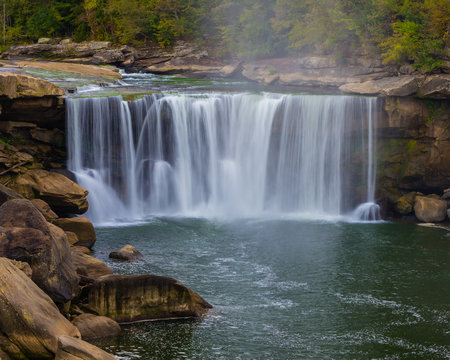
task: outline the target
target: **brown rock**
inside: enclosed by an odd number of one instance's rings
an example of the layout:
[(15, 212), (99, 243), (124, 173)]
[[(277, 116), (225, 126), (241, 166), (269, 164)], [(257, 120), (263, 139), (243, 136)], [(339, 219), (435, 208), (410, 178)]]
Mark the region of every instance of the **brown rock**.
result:
[(125, 58), (123, 54), (120, 50), (103, 50), (105, 51), (98, 52), (93, 56), (92, 61), (93, 63), (98, 65), (101, 64), (110, 64), (119, 63), (125, 60)]
[(76, 234), (75, 233), (70, 231), (65, 231), (67, 238), (70, 245), (74, 245), (78, 242), (78, 238)]
[(80, 339), (75, 338), (67, 336), (61, 336), (58, 340), (58, 351), (57, 349), (55, 360), (118, 360), (117, 358), (107, 353), (99, 348)]
[(170, 278), (152, 275), (112, 275), (100, 276), (97, 281), (84, 288), (81, 297), (85, 303), (98, 314), (109, 317), (119, 322), (131, 322), (154, 319), (197, 317), (204, 315), (212, 307), (197, 294), (174, 279)]
[(23, 197), (19, 194), (11, 189), (1, 184), (0, 185), (0, 205), (1, 205), (7, 201), (9, 200), (16, 199), (23, 199)]
[(24, 272), (27, 277), (32, 278), (32, 270), (29, 264), (28, 263), (10, 259), (10, 262), (20, 270)]
[(77, 272), (81, 276), (83, 283), (91, 282), (95, 280), (104, 275), (108, 275), (113, 273), (112, 269), (107, 266), (104, 262), (77, 249), (77, 247), (71, 248), (72, 258), (72, 262), (75, 267)]
[(40, 128), (35, 128), (30, 130), (30, 134), (33, 139), (49, 144), (54, 146), (61, 147), (65, 146), (65, 133), (61, 130), (56, 128), (51, 130)]
[(79, 330), (81, 334), (83, 339), (90, 339), (94, 338), (115, 336), (118, 335), (121, 331), (120, 325), (115, 321), (107, 317), (99, 316), (92, 314), (85, 313), (76, 317), (72, 322)]
[(39, 198), (47, 202), (55, 212), (59, 214), (70, 213), (81, 214), (87, 211), (88, 207), (87, 195), (88, 191), (64, 176), (60, 174), (43, 170), (31, 170), (26, 173), (18, 177), (15, 181), (14, 188), (25, 197), (32, 198)]
[(57, 214), (53, 212), (48, 204), (44, 201), (40, 199), (32, 199), (31, 201), (42, 214), (48, 222), (49, 221), (54, 220), (58, 218)]
[(84, 246), (90, 248), (95, 244), (96, 238), (95, 230), (91, 222), (85, 217), (75, 217), (71, 218), (62, 218), (56, 219), (53, 223), (64, 230), (72, 232), (76, 234), (78, 241), (73, 245)]
[(0, 255), (13, 259), (26, 262), (30, 265), (33, 272), (32, 280), (56, 302), (63, 303), (71, 300), (76, 293), (79, 279), (73, 266), (68, 242), (63, 230), (45, 221), (44, 217), (29, 200), (21, 199), (8, 201), (0, 207), (0, 229)]
[(414, 210), (417, 218), (422, 221), (427, 223), (436, 222), (440, 222), (444, 221), (447, 215), (447, 201), (443, 200), (437, 199), (421, 196), (417, 196), (415, 200)]
[[(4, 348), (5, 353), (18, 348), (23, 356), (30, 359), (52, 359), (58, 348), (57, 338), (62, 335), (81, 337), (78, 329), (62, 316), (50, 298), (31, 280), (21, 271), (14, 266), (9, 259), (0, 258), (0, 332), (15, 346)], [(17, 353), (8, 353), (13, 358), (19, 358)]]
[(56, 96), (66, 95), (65, 94), (64, 90), (53, 84), (45, 80), (15, 73), (0, 72), (0, 96), (4, 96), (10, 99), (13, 99), (23, 97), (33, 97)]
[(405, 215), (412, 213), (414, 205), (416, 194), (415, 192), (411, 192), (397, 199), (394, 205), (394, 208), (396, 212), (400, 214)]
[(446, 74), (441, 74), (435, 75), (428, 76), (425, 80), (421, 85), (418, 91), (421, 97), (437, 99), (449, 99), (450, 95), (450, 75)]
[(134, 260), (140, 257), (142, 257), (142, 254), (134, 247), (130, 245), (126, 245), (118, 251), (114, 251), (109, 254), (109, 257), (112, 258), (120, 260), (126, 260), (124, 261)]

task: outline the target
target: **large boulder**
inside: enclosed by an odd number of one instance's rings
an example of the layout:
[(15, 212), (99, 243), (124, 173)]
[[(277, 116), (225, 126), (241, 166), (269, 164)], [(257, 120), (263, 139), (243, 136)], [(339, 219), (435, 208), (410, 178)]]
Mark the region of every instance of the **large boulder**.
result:
[(0, 258), (0, 332), (2, 340), (2, 348), (11, 358), (52, 359), (58, 348), (58, 338), (62, 335), (73, 337), (81, 337), (78, 329), (62, 316), (53, 302), (42, 290), (9, 260), (5, 258)]
[(47, 202), (54, 211), (59, 214), (64, 214), (68, 213), (81, 214), (87, 211), (88, 207), (87, 195), (88, 191), (66, 177), (58, 173), (51, 172), (44, 170), (31, 170), (15, 179), (14, 189), (27, 198), (39, 198)]
[(84, 246), (90, 248), (95, 244), (96, 239), (96, 235), (95, 230), (92, 223), (85, 217), (75, 217), (71, 218), (60, 218), (53, 221), (54, 224), (66, 231), (75, 233), (78, 239), (78, 240), (74, 245), (80, 246)]
[(440, 222), (444, 221), (447, 215), (447, 201), (434, 198), (427, 197), (421, 196), (417, 196), (415, 200), (414, 209), (416, 217), (420, 220), (427, 223), (434, 222)]
[(421, 85), (418, 92), (421, 97), (437, 99), (448, 99), (450, 96), (450, 74), (440, 74), (438, 75), (434, 75), (428, 76), (425, 80)]
[(131, 245), (125, 245), (125, 246), (120, 249), (121, 250), (114, 251), (109, 254), (109, 257), (114, 259), (126, 261), (134, 260), (139, 258), (143, 256), (142, 255), (136, 248)]
[(90, 339), (94, 338), (114, 336), (118, 335), (121, 331), (120, 325), (115, 321), (107, 317), (103, 316), (99, 316), (92, 314), (87, 313), (77, 316), (71, 323), (76, 326), (79, 330), (81, 334), (83, 339)]
[(29, 200), (22, 199), (18, 200), (11, 200), (0, 207), (0, 256), (6, 257), (20, 261), (27, 262), (32, 267), (32, 280), (56, 302), (61, 303), (69, 301), (75, 296), (78, 288), (79, 278), (73, 265), (69, 245), (63, 230), (47, 222), (43, 216)]
[(30, 76), (6, 72), (0, 72), (0, 96), (3, 96), (12, 99), (24, 97), (33, 97), (56, 96), (66, 95), (65, 94), (64, 90), (53, 84), (45, 80)]
[(125, 57), (122, 51), (114, 49), (115, 50), (103, 50), (105, 51), (98, 52), (93, 56), (92, 61), (95, 64), (108, 64), (119, 63), (125, 60)]
[(56, 219), (58, 218), (57, 214), (53, 212), (53, 211), (48, 204), (44, 201), (40, 199), (32, 199), (31, 201), (42, 214), (48, 222)]
[(181, 317), (199, 317), (205, 314), (212, 306), (194, 292), (174, 279), (170, 278), (152, 275), (118, 275), (114, 274), (100, 277), (96, 282), (85, 287), (82, 292), (81, 297), (86, 305), (100, 315), (109, 317), (119, 322), (132, 322), (145, 320)]
[(412, 213), (413, 211), (414, 204), (416, 195), (416, 192), (411, 192), (409, 193), (404, 195), (397, 199), (394, 204), (394, 208), (396, 212), (402, 215), (407, 215)]
[(77, 249), (77, 247), (72, 247), (71, 250), (72, 258), (72, 262), (75, 267), (78, 274), (81, 278), (82, 282), (86, 283), (90, 283), (102, 276), (111, 274), (113, 273), (112, 269), (107, 266), (104, 262)]
[(117, 358), (107, 353), (101, 349), (82, 340), (76, 338), (62, 335), (58, 340), (58, 351), (57, 349), (55, 360), (118, 360)]

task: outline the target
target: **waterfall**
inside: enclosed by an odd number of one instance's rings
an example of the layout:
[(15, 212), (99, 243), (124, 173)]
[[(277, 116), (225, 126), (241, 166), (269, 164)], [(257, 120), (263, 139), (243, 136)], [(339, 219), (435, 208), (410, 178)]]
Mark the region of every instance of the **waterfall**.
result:
[(148, 95), (137, 101), (125, 102), (120, 97), (98, 98), (68, 98), (67, 103), (69, 160), (68, 166), (76, 175), (80, 184), (89, 190), (89, 215), (96, 224), (117, 221), (133, 221), (161, 215), (220, 217), (300, 216), (318, 219), (327, 218), (338, 219), (352, 211), (358, 204), (364, 202), (369, 209), (358, 215), (364, 220), (372, 220), (380, 215), (373, 213), (376, 171), (375, 146), (376, 112), (376, 99), (363, 97), (262, 94), (220, 94), (186, 95)]

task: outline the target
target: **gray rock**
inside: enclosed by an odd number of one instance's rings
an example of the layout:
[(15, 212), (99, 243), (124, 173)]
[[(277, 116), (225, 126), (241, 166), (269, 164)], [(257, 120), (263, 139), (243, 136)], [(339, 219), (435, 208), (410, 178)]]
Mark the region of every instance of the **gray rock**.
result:
[(98, 52), (93, 56), (92, 61), (95, 64), (110, 64), (124, 62), (125, 58), (124, 54), (119, 50), (103, 50), (105, 51)]
[(360, 83), (351, 83), (345, 84), (339, 87), (339, 90), (346, 93), (354, 93), (364, 95), (398, 96), (409, 96), (415, 94), (418, 89), (418, 82), (416, 77), (411, 75), (404, 75), (402, 76), (385, 78), (377, 80), (371, 80)]
[(421, 85), (418, 92), (421, 97), (437, 99), (448, 99), (450, 96), (450, 75), (444, 74), (440, 74), (438, 75), (434, 75), (428, 76), (425, 80)]

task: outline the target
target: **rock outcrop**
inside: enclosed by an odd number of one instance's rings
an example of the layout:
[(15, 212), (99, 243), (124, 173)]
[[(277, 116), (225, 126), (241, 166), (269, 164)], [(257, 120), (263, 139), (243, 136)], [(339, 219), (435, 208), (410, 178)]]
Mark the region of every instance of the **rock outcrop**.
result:
[(68, 242), (63, 230), (47, 222), (43, 216), (29, 200), (21, 199), (8, 201), (0, 207), (0, 256), (26, 262), (32, 267), (32, 280), (56, 302), (64, 303), (72, 299), (77, 291), (79, 279), (73, 266)]
[(212, 307), (197, 294), (174, 279), (170, 278), (152, 275), (138, 275), (134, 276), (120, 275), (107, 275), (99, 278), (92, 284), (84, 288), (81, 296), (89, 307), (100, 315), (109, 317), (119, 322), (131, 322), (154, 319), (160, 319), (180, 317), (201, 317)]
[(77, 316), (71, 323), (76, 326), (79, 330), (83, 339), (89, 339), (107, 337), (114, 336), (118, 335), (121, 331), (120, 325), (115, 321), (107, 317), (103, 316), (99, 316), (92, 314), (87, 313)]
[(58, 342), (58, 349), (56, 353), (55, 360), (118, 360), (117, 358), (109, 354), (97, 347), (82, 340), (64, 335), (59, 337)]
[(428, 197), (421, 196), (417, 196), (415, 199), (414, 210), (416, 217), (421, 221), (428, 223), (440, 222), (444, 221), (447, 216), (447, 201)]
[(46, 96), (58, 96), (65, 95), (65, 91), (52, 83), (45, 80), (30, 76), (7, 72), (0, 72), (0, 97), (5, 97), (9, 99), (25, 98), (29, 97), (38, 98)]
[(62, 316), (50, 298), (31, 280), (8, 259), (0, 258), (0, 339), (2, 350), (14, 359), (28, 358), (33, 359), (53, 359), (58, 347), (58, 339), (62, 334), (71, 337), (81, 337), (78, 329)]
[(72, 245), (83, 246), (91, 249), (95, 243), (96, 239), (96, 235), (94, 227), (92, 223), (85, 217), (75, 217), (71, 218), (61, 218), (54, 220), (54, 224), (66, 231), (76, 234), (78, 241)]
[(134, 260), (139, 258), (143, 255), (134, 247), (130, 245), (125, 245), (125, 246), (120, 249), (121, 250), (111, 252), (108, 257), (119, 260), (128, 261)]
[(63, 175), (45, 170), (31, 170), (16, 178), (12, 187), (23, 196), (27, 198), (38, 198), (46, 201), (57, 214), (62, 215), (69, 213), (77, 214), (81, 214), (87, 211), (88, 205), (87, 196), (88, 192), (83, 188)]

